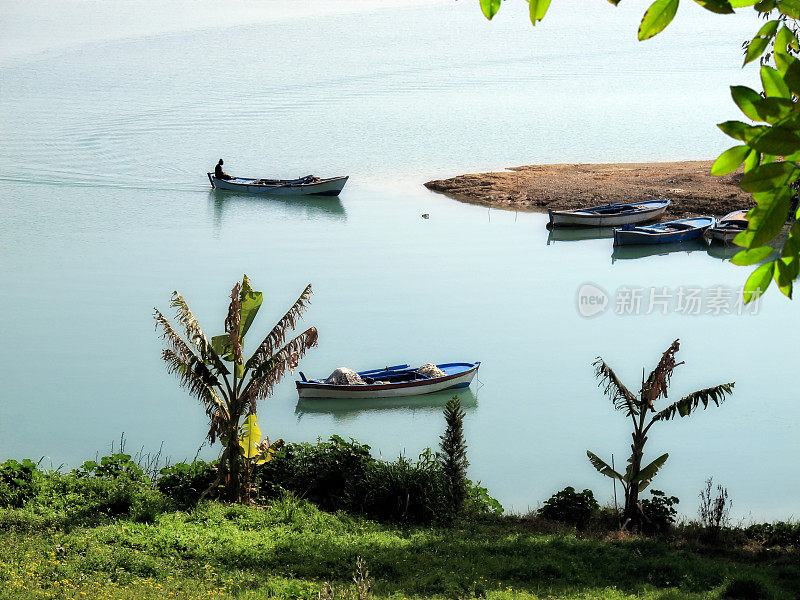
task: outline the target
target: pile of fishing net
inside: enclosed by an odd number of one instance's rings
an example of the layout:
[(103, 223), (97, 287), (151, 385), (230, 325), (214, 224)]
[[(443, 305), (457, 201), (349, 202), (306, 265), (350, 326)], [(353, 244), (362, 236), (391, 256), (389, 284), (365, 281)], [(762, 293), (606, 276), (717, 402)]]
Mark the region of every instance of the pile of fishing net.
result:
[(418, 368), (417, 372), (425, 376), (432, 378), (445, 376), (445, 372), (438, 368), (435, 364), (427, 363)]
[(334, 370), (331, 374), (324, 382), (328, 384), (341, 385), (366, 385), (366, 382), (354, 371), (345, 367), (341, 367)]

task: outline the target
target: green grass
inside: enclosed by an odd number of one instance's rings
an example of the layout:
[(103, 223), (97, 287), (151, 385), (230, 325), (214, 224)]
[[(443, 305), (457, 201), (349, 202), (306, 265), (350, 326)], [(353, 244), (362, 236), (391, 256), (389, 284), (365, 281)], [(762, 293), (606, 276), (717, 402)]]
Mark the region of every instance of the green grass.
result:
[(665, 600), (738, 597), (800, 598), (800, 570), (796, 554), (780, 551), (730, 555), (703, 555), (654, 540), (605, 541), (568, 534), (546, 535), (528, 530), (518, 518), (500, 518), (448, 528), (400, 527), (379, 524), (349, 515), (324, 513), (308, 503), (289, 497), (261, 509), (206, 503), (189, 512), (164, 512), (148, 524), (108, 517), (82, 526), (71, 526), (63, 514), (32, 505), (22, 509), (0, 511), (0, 598), (23, 600), (45, 598), (146, 599), (165, 598), (315, 598), (324, 579), (346, 586), (358, 556), (363, 557), (373, 580), (376, 598), (520, 598), (609, 599), (637, 598)]

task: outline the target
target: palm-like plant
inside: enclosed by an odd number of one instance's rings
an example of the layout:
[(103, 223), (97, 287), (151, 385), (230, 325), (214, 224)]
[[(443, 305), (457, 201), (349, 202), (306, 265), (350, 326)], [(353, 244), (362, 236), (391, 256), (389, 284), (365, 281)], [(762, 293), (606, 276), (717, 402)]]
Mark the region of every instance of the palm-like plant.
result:
[(676, 415), (684, 417), (689, 415), (701, 405), (705, 410), (712, 401), (717, 407), (732, 393), (735, 383), (731, 382), (693, 392), (659, 411), (653, 406), (661, 397), (666, 398), (673, 370), (684, 362), (676, 362), (675, 356), (679, 349), (679, 340), (675, 340), (663, 354), (657, 366), (645, 380), (643, 371), (642, 387), (636, 397), (618, 378), (612, 369), (600, 357), (593, 363), (596, 369), (595, 374), (615, 408), (626, 413), (633, 423), (631, 452), (624, 475), (618, 472), (589, 450), (587, 454), (593, 466), (602, 474), (621, 481), (625, 494), (624, 523), (635, 529), (641, 524), (641, 509), (638, 501), (639, 493), (645, 490), (669, 457), (667, 452), (642, 468), (642, 460), (648, 431), (656, 422), (672, 420)]
[(308, 348), (317, 345), (317, 329), (312, 326), (286, 343), (286, 338), (308, 305), (312, 290), (309, 284), (290, 309), (277, 323), (258, 346), (252, 356), (245, 361), (243, 357), (244, 339), (263, 301), (263, 292), (254, 291), (246, 275), (234, 285), (223, 334), (208, 339), (182, 296), (176, 291), (172, 293), (171, 306), (176, 309), (176, 319), (185, 331), (186, 341), (177, 333), (168, 320), (158, 309), (154, 309), (154, 317), (168, 347), (161, 352), (168, 371), (177, 375), (181, 385), (203, 403), (209, 419), (208, 439), (212, 445), (218, 438), (224, 447), (220, 457), (218, 479), (208, 491), (224, 484), (224, 494), (230, 501), (242, 501), (249, 491), (242, 482), (248, 471), (244, 461), (252, 458), (250, 424), (254, 419), (248, 419), (243, 423), (243, 417), (256, 414), (257, 402), (269, 396), (286, 371), (293, 371)]

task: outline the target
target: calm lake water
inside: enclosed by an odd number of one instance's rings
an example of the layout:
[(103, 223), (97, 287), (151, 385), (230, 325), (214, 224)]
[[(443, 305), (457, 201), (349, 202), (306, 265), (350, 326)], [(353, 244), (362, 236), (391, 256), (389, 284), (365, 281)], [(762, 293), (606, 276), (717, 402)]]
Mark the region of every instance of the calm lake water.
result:
[[(130, 449), (158, 450), (176, 460), (193, 458), (206, 430), (203, 412), (164, 370), (151, 315), (154, 305), (167, 312), (172, 289), (183, 292), (207, 333), (221, 332), (230, 287), (245, 272), (267, 298), (252, 331), (266, 331), (310, 281), (316, 292), (305, 322), (319, 327), (320, 344), (300, 365), (308, 375), (323, 376), (340, 365), (366, 369), (387, 364), (482, 360), (479, 379), (464, 395), (471, 478), (482, 481), (507, 508), (524, 512), (566, 485), (592, 488), (603, 502), (612, 499), (611, 481), (597, 474), (586, 459), (586, 449), (623, 461), (629, 444), (627, 422), (598, 391), (590, 363), (601, 354), (634, 389), (673, 339), (681, 338), (683, 365), (672, 380), (674, 396), (735, 379), (736, 393), (722, 407), (652, 429), (647, 455), (671, 454), (654, 487), (679, 496), (684, 514), (695, 515), (698, 492), (710, 474), (729, 488), (737, 518), (784, 518), (800, 515), (800, 412), (796, 393), (798, 305), (770, 292), (755, 315), (679, 313), (615, 314), (624, 290), (643, 289), (642, 313), (648, 313), (650, 290), (701, 288), (705, 297), (740, 287), (748, 273), (697, 247), (647, 256), (613, 253), (610, 239), (579, 239), (547, 233), (544, 215), (506, 212), (462, 204), (422, 188), (427, 179), (518, 164), (711, 158), (731, 145), (713, 124), (736, 116), (726, 86), (755, 80), (752, 70), (740, 70), (740, 41), (753, 35), (758, 22), (708, 15), (692, 4), (661, 37), (639, 45), (634, 36), (641, 8), (560, 0), (542, 24), (531, 30), (523, 5), (508, 2), (491, 25), (482, 18), (477, 2), (365, 2), (311, 3), (296, 15), (271, 3), (231, 3), (215, 27), (215, 4), (105, 3), (0, 3), (0, 78), (0, 277), (3, 389), (0, 407), (0, 457), (37, 457), (70, 467), (105, 450), (124, 430)], [(387, 458), (437, 445), (447, 393), (388, 403), (298, 403), (291, 376), (259, 407), (260, 425), (268, 435), (298, 441), (338, 434), (359, 439)], [(204, 176), (221, 155), (229, 172), (265, 176), (352, 175), (340, 199), (279, 200), (212, 193)], [(590, 319), (578, 314), (577, 290), (589, 282), (611, 295), (608, 310)]]

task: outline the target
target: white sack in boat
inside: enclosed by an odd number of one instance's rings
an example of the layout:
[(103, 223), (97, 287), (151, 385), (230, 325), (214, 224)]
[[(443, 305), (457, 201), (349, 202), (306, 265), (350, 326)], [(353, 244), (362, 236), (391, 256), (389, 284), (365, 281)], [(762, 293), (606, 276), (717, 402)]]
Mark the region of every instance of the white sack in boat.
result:
[(345, 367), (341, 367), (334, 370), (331, 374), (324, 382), (328, 384), (341, 385), (366, 385), (362, 378), (354, 371)]
[(445, 373), (435, 365), (431, 363), (427, 363), (418, 368), (416, 371), (423, 375), (432, 378), (437, 377), (441, 377), (445, 375)]

